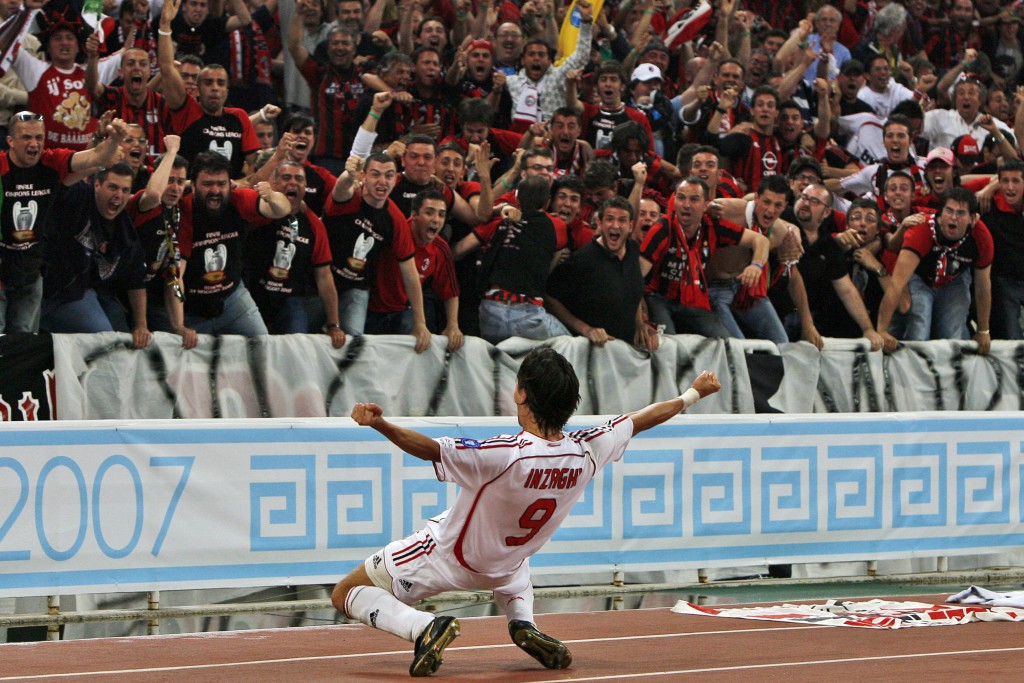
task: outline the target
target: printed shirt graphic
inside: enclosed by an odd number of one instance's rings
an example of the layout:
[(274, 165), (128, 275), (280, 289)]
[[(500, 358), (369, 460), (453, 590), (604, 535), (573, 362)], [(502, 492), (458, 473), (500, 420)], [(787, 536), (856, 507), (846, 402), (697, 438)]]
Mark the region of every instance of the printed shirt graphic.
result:
[(408, 221), (394, 202), (390, 198), (382, 208), (377, 209), (364, 202), (360, 194), (356, 194), (348, 201), (338, 204), (329, 193), (324, 212), (324, 221), (333, 258), (332, 271), (339, 288), (369, 289), (375, 265), (381, 254), (386, 250), (390, 250), (395, 259), (400, 262), (411, 258), (416, 251)]
[(441, 459), (434, 467), (438, 481), (455, 483), (462, 487), (452, 508), (438, 521), (427, 525), (442, 552), (471, 571), (492, 576), (503, 576), (515, 570), (546, 543), (566, 518), (596, 472), (609, 463), (620, 460), (633, 432), (633, 423), (627, 416), (620, 416), (596, 428), (563, 434), (561, 440), (550, 442), (524, 431), (514, 436), (499, 436), (482, 442), (446, 437), (439, 439)]
[[(28, 109), (43, 115), (46, 132), (46, 146), (51, 147), (62, 147), (78, 151), (86, 149), (98, 123), (92, 116), (92, 103), (85, 87), (85, 65), (78, 64), (67, 72), (31, 55), (26, 51), (20, 49), (11, 67), (25, 85), (29, 95)], [(99, 61), (99, 81), (107, 85), (117, 77), (121, 59), (119, 54)]]
[(167, 125), (168, 131), (181, 136), (181, 148), (179, 153), (191, 162), (200, 151), (216, 151), (231, 161), (231, 177), (236, 178), (241, 176), (246, 154), (259, 150), (259, 143), (252, 125), (245, 111), (237, 108), (225, 107), (221, 116), (207, 114), (193, 96), (187, 96), (181, 108), (171, 112)]
[(36, 277), (42, 261), (41, 247), (42, 231), (50, 208), (53, 194), (71, 173), (71, 159), (73, 152), (66, 149), (43, 149), (39, 163), (27, 168), (20, 167), (10, 162), (9, 152), (0, 152), (0, 179), (3, 189), (3, 202), (0, 211), (0, 280), (9, 284), (22, 284)]

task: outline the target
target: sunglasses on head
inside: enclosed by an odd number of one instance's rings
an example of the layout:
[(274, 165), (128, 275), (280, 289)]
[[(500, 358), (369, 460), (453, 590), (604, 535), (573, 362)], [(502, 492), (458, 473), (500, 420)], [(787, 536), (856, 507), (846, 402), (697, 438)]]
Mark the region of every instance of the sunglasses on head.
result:
[(20, 122), (40, 121), (39, 122), (45, 121), (42, 115), (32, 112), (26, 111), (24, 112), (20, 112), (14, 115), (13, 119)]

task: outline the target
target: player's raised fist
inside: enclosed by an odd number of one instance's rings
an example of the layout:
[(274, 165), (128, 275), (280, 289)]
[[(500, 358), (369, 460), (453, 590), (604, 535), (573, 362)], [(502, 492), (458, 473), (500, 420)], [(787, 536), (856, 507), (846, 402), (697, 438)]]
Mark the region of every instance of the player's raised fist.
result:
[(703, 398), (720, 390), (721, 386), (716, 373), (709, 371), (703, 371), (694, 381), (692, 386), (700, 395)]
[(356, 423), (362, 426), (372, 426), (381, 419), (383, 412), (380, 405), (373, 403), (357, 403), (353, 408), (351, 416)]

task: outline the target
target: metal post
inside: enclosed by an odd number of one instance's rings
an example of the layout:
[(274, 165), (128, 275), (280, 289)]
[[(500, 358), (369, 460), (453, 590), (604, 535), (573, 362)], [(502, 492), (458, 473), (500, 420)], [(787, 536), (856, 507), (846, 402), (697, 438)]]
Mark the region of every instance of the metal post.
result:
[(613, 572), (613, 578), (612, 585), (617, 587), (621, 587), (625, 585), (624, 578), (624, 572), (616, 568)]
[(708, 583), (708, 576), (707, 569), (701, 567), (698, 571), (698, 581), (701, 583)]
[[(55, 617), (60, 615), (60, 596), (47, 596), (47, 611), (49, 616)], [(55, 641), (60, 640), (60, 624), (55, 620), (47, 624), (47, 633), (46, 637), (48, 641)]]
[[(148, 610), (160, 610), (160, 591), (150, 591), (148, 594)], [(160, 635), (160, 626), (158, 618), (150, 618), (147, 623), (147, 635)]]
[(876, 576), (877, 572), (877, 561), (873, 560), (867, 561), (867, 574), (870, 576)]
[(948, 556), (940, 556), (936, 558), (936, 572), (940, 573), (944, 573), (948, 571)]

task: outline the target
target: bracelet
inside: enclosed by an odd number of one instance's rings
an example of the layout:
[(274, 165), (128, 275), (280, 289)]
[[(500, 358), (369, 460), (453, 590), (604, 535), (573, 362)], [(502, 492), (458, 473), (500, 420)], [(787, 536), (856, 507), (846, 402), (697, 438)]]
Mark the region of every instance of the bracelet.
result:
[(165, 36), (172, 36), (174, 32), (170, 31), (166, 31), (166, 32), (163, 30), (158, 28), (157, 34)]
[(507, 189), (511, 189), (512, 188), (511, 184), (508, 183), (507, 179), (503, 176), (500, 180), (502, 185)]
[(987, 330), (980, 330), (975, 334), (984, 335), (989, 335), (991, 331)]
[(323, 330), (325, 333), (329, 333), (333, 329), (341, 329), (339, 323), (328, 323), (324, 325)]
[(739, 38), (748, 37), (752, 34), (748, 31), (746, 31), (739, 34)]
[(377, 113), (371, 109), (368, 113), (368, 115), (374, 118), (379, 121), (380, 119), (381, 121), (381, 115)]
[(697, 402), (701, 398), (699, 392), (691, 386), (682, 394), (676, 398), (682, 399), (684, 405), (684, 409), (688, 408)]
[(753, 261), (749, 264), (762, 270), (764, 269), (765, 265), (764, 263), (761, 263)]
[(728, 109), (724, 108), (720, 106), (716, 106), (715, 109), (718, 112), (724, 114), (728, 112)]
[(649, 10), (645, 10), (644, 13), (646, 15), (652, 15), (656, 12), (652, 9), (647, 9)]

